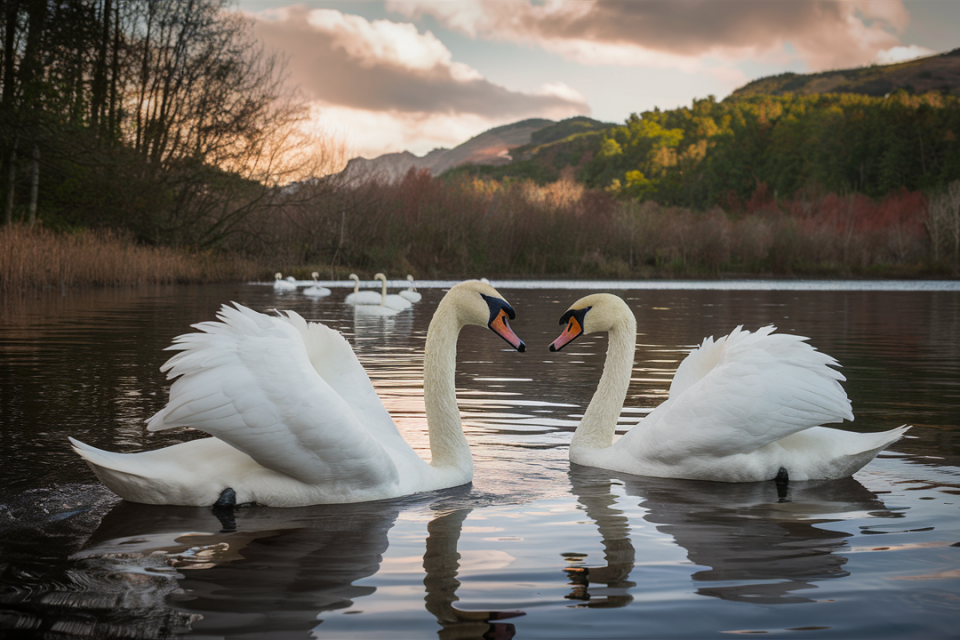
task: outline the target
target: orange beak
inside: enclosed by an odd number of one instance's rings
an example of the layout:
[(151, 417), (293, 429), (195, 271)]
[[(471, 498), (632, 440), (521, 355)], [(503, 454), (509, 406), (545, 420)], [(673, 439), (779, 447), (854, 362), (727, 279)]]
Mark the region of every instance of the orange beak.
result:
[(583, 329), (576, 317), (570, 317), (567, 325), (559, 337), (554, 342), (550, 344), (549, 349), (552, 352), (558, 351), (570, 342), (579, 336), (583, 333)]
[(525, 344), (513, 331), (509, 325), (507, 311), (504, 309), (500, 309), (495, 318), (488, 324), (489, 328), (499, 335), (515, 349), (519, 352), (525, 352)]

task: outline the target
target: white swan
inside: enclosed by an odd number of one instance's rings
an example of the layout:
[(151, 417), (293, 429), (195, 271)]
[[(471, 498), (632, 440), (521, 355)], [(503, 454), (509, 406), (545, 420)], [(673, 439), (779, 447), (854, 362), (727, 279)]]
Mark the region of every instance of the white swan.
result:
[(312, 276), (314, 283), (313, 285), (304, 289), (302, 293), (305, 295), (312, 297), (322, 297), (329, 296), (331, 292), (330, 288), (323, 287), (318, 284), (319, 272), (312, 272)]
[(738, 328), (718, 341), (708, 338), (682, 361), (672, 381), (668, 399), (614, 443), (615, 428), (629, 386), (635, 353), (636, 319), (624, 300), (609, 294), (594, 294), (575, 302), (560, 320), (566, 327), (549, 349), (555, 352), (581, 334), (608, 331), (609, 342), (604, 370), (597, 389), (570, 443), (570, 460), (579, 464), (641, 475), (732, 482), (836, 479), (852, 475), (905, 433), (907, 425), (886, 432), (862, 434), (817, 426), (853, 418), (849, 402), (840, 382), (845, 378), (831, 367), (837, 361), (807, 344), (804, 337), (773, 333), (775, 327), (765, 327), (753, 333)]
[(399, 295), (413, 304), (421, 301), (422, 297), (420, 293), (416, 291), (415, 281), (412, 275), (408, 274), (406, 278), (410, 283), (410, 287), (407, 289), (400, 292)]
[(386, 276), (382, 273), (376, 273), (374, 278), (381, 281), (382, 285), (381, 294), (381, 305), (390, 308), (400, 311), (409, 309), (413, 306), (410, 301), (397, 294), (387, 294), (387, 281)]
[(360, 281), (356, 274), (351, 273), (348, 278), (354, 280), (354, 291), (345, 298), (344, 303), (354, 305), (380, 305), (382, 301), (381, 294), (371, 291), (359, 291), (359, 285)]
[(278, 272), (275, 275), (275, 280), (273, 285), (274, 291), (293, 291), (297, 289), (296, 281), (291, 276), (286, 279), (282, 279), (282, 273)]
[(463, 325), (487, 326), (521, 352), (526, 348), (508, 325), (515, 312), (495, 289), (472, 280), (453, 286), (439, 304), (428, 329), (424, 354), (424, 395), (432, 461), (426, 464), (401, 436), (345, 338), (323, 324), (309, 323), (292, 311), (268, 317), (240, 305), (222, 307), (217, 321), (196, 324), (197, 332), (179, 336), (172, 348), (180, 351), (161, 368), (176, 380), (172, 385), (168, 404), (148, 421), (149, 431), (188, 426), (215, 436), (142, 453), (124, 454), (102, 451), (70, 438), (74, 447), (108, 488), (132, 502), (193, 506), (252, 503), (270, 506), (296, 506), (376, 500), (461, 485), (473, 479), (473, 461), (462, 429), (455, 390), (456, 341)]

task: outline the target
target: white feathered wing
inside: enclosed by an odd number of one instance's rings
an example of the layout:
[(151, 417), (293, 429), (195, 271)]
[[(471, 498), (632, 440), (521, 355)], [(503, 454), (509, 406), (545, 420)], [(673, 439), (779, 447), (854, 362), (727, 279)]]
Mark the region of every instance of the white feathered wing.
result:
[[(180, 495), (179, 504), (210, 505), (224, 487), (234, 488), (239, 502), (256, 502), (279, 506), (294, 503), (350, 502), (398, 495), (401, 471), (414, 471), (411, 467), (427, 466), (404, 441), (347, 341), (337, 332), (319, 324), (309, 324), (294, 311), (272, 318), (238, 305), (236, 309), (225, 305), (218, 314), (219, 322), (205, 322), (193, 326), (200, 331), (180, 336), (169, 349), (181, 351), (161, 368), (174, 379), (167, 406), (148, 421), (149, 431), (188, 426), (216, 436), (154, 451), (134, 454), (107, 453), (71, 439), (78, 453), (91, 462), (100, 479), (121, 496), (134, 490), (132, 498), (142, 502), (169, 502), (170, 493)], [(152, 499), (151, 483), (164, 488), (166, 497)]]
[(718, 341), (708, 338), (682, 362), (674, 377), (667, 400), (615, 443), (616, 459), (632, 460), (633, 471), (652, 475), (738, 482), (773, 478), (780, 467), (789, 468), (791, 480), (845, 477), (868, 462), (880, 450), (901, 437), (906, 428), (866, 435), (818, 426), (854, 419), (851, 406), (840, 382), (846, 379), (832, 367), (839, 366), (835, 359), (807, 344), (804, 337), (776, 333), (771, 325), (752, 333), (740, 327)]

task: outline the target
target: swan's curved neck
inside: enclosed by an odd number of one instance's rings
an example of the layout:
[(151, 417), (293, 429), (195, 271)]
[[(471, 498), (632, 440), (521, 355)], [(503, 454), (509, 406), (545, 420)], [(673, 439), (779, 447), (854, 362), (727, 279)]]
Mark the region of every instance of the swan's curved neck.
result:
[(609, 343), (603, 372), (596, 391), (571, 441), (570, 447), (597, 449), (605, 448), (612, 445), (616, 427), (629, 385), (634, 361), (636, 336), (636, 321), (632, 313), (624, 315), (609, 331)]
[(461, 326), (454, 305), (446, 299), (440, 302), (428, 329), (424, 355), (424, 396), (433, 468), (454, 467), (469, 473), (472, 478), (473, 464), (467, 440), (463, 432), (455, 390), (456, 346)]
[(387, 286), (386, 279), (381, 279), (382, 286), (381, 297), (381, 306), (385, 305), (387, 294)]
[(354, 279), (354, 293), (358, 293), (359, 291), (359, 279)]

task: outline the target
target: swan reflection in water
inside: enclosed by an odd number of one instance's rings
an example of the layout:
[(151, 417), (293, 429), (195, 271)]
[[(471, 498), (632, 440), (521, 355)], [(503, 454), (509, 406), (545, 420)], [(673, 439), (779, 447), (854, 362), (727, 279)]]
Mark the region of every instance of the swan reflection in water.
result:
[[(206, 508), (145, 506), (121, 501), (105, 518), (75, 559), (88, 563), (106, 563), (116, 580), (118, 564), (125, 562), (137, 588), (143, 588), (142, 580), (151, 572), (154, 582), (176, 581), (176, 585), (149, 589), (160, 602), (149, 603), (152, 608), (172, 606), (165, 616), (153, 616), (151, 620), (168, 628), (173, 617), (180, 626), (178, 632), (247, 637), (309, 638), (322, 622), (322, 612), (350, 609), (358, 599), (375, 593), (377, 586), (355, 584), (377, 573), (389, 544), (388, 534), (403, 509), (423, 504), (422, 499), (409, 498), (380, 502), (281, 509), (249, 508), (217, 513)], [(438, 620), (440, 640), (476, 638), (513, 638), (514, 625), (497, 621), (524, 614), (519, 611), (468, 611), (455, 608), (460, 556), (457, 545), (469, 508), (446, 507), (443, 501), (430, 505), (435, 515), (429, 523), (423, 562), (426, 610)], [(140, 635), (151, 637), (163, 629), (139, 629)], [(156, 566), (142, 573), (143, 559), (152, 559)]]
[(848, 533), (821, 526), (864, 511), (880, 517), (899, 517), (854, 478), (792, 483), (785, 489), (771, 482), (733, 484), (634, 476), (571, 464), (572, 491), (588, 516), (599, 526), (606, 566), (587, 566), (584, 554), (564, 553), (572, 591), (567, 597), (582, 602), (574, 606), (597, 607), (621, 607), (634, 600), (629, 591), (640, 577), (632, 574), (636, 555), (630, 536), (630, 520), (615, 504), (621, 499), (612, 490), (613, 483), (622, 484), (627, 496), (641, 499), (640, 506), (647, 511), (642, 517), (686, 551), (688, 560), (702, 568), (690, 576), (699, 586), (695, 593), (727, 600), (765, 604), (788, 604), (814, 601), (796, 592), (816, 588), (815, 582), (849, 575), (845, 568)]

